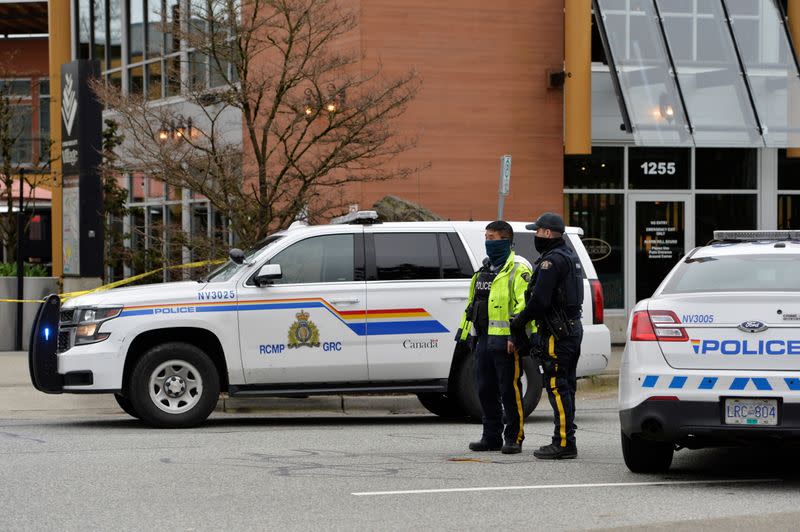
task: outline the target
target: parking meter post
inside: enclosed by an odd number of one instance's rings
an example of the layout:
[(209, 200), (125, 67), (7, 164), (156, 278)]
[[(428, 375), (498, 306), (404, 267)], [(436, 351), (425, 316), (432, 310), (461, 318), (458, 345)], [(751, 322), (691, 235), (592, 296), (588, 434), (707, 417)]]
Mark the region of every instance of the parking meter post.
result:
[(501, 157), (501, 169), (499, 187), (498, 212), (497, 217), (498, 221), (503, 219), (504, 204), (505, 198), (508, 195), (510, 187), (511, 167), (511, 155), (505, 155)]

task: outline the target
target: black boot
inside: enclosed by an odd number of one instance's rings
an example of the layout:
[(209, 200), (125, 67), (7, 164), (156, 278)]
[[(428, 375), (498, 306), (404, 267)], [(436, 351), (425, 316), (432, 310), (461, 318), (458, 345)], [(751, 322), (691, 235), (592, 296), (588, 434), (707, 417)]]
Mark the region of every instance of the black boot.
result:
[(577, 450), (576, 445), (573, 443), (564, 447), (554, 444), (547, 445), (541, 447), (533, 453), (536, 458), (541, 459), (553, 460), (568, 459), (572, 459), (577, 457)]
[(521, 453), (521, 443), (507, 442), (503, 445), (501, 450), (502, 454), (516, 454)]
[(495, 443), (482, 438), (481, 440), (474, 442), (469, 443), (469, 449), (473, 451), (479, 452), (490, 451), (497, 451), (501, 450), (502, 446), (500, 442)]

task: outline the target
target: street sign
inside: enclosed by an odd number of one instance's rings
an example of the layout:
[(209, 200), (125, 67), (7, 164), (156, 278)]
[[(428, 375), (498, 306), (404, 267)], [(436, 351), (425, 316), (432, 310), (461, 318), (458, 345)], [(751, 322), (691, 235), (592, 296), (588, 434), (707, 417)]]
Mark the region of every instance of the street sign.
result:
[(500, 186), (499, 193), (504, 196), (508, 195), (510, 189), (511, 169), (512, 158), (511, 155), (505, 155), (501, 157), (501, 167)]

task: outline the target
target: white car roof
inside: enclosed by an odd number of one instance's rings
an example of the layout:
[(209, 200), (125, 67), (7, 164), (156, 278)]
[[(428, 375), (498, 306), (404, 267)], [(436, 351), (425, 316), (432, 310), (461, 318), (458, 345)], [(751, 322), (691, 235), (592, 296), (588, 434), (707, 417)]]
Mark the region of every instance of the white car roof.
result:
[(800, 242), (788, 241), (760, 241), (758, 242), (724, 243), (714, 244), (700, 248), (692, 254), (692, 258), (715, 257), (722, 256), (745, 255), (761, 255), (770, 253), (793, 254), (800, 254)]

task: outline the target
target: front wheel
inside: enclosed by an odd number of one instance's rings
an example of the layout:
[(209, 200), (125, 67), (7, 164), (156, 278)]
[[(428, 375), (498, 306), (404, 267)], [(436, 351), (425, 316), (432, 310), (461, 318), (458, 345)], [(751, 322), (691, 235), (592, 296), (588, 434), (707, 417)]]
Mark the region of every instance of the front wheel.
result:
[(436, 415), (445, 418), (456, 418), (465, 417), (466, 415), (457, 398), (445, 393), (437, 393), (429, 392), (427, 393), (419, 393), (417, 396), (420, 402), (427, 410)]
[[(456, 393), (462, 408), (467, 415), (474, 420), (480, 421), (482, 417), (482, 410), (477, 391), (477, 385), (475, 375), (475, 355), (471, 353), (464, 359), (456, 379), (457, 389)], [(531, 357), (521, 357), (521, 388), (523, 408), (523, 417), (527, 418), (535, 409), (540, 401), (543, 388), (543, 380), (538, 368)]]
[(664, 473), (668, 471), (671, 465), (674, 453), (674, 445), (670, 442), (660, 442), (650, 441), (639, 438), (632, 438), (621, 432), (621, 442), (624, 461), (631, 472), (638, 473)]
[(207, 354), (194, 345), (178, 342), (172, 342), (153, 347), (137, 362), (130, 379), (129, 396), (134, 409), (143, 421), (152, 426), (164, 428), (185, 428), (200, 424), (210, 415), (218, 401), (220, 390), (219, 376), (214, 364)]
[(115, 393), (114, 396), (117, 403), (122, 409), (126, 413), (132, 417), (138, 419), (140, 416), (135, 411), (131, 402), (129, 398), (119, 393)]

